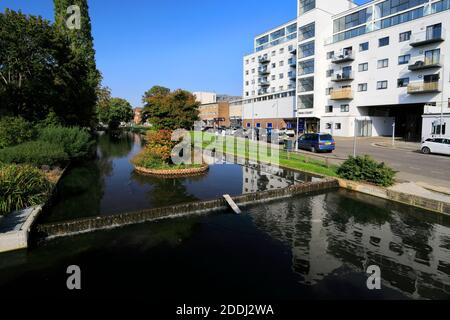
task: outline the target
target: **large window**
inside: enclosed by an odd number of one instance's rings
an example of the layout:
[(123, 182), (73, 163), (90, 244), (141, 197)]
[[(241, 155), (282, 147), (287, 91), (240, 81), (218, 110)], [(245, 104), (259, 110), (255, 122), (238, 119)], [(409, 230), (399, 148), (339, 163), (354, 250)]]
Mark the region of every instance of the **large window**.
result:
[(358, 70), (359, 72), (363, 72), (368, 70), (368, 63), (362, 63), (358, 65)]
[(411, 58), (411, 55), (409, 54), (405, 55), (403, 55), (399, 56), (398, 61), (398, 63), (399, 65), (408, 64)]
[(378, 69), (387, 68), (389, 64), (389, 59), (380, 59), (382, 60), (378, 60)]
[(378, 81), (377, 84), (377, 90), (383, 90), (388, 88), (388, 81)]
[(409, 9), (423, 4), (428, 2), (428, 0), (388, 0), (383, 2), (376, 5), (376, 7), (375, 12), (376, 12), (375, 16), (376, 18), (380, 18), (400, 12)]
[(303, 41), (307, 39), (315, 37), (315, 23), (312, 23), (305, 26), (299, 28), (298, 39), (299, 41)]
[(298, 63), (299, 67), (299, 75), (303, 75), (310, 74), (314, 73), (314, 59), (309, 59), (311, 60), (303, 61), (302, 61)]
[(309, 11), (314, 9), (316, 4), (315, 5), (315, 0), (299, 0), (299, 14), (303, 14)]
[(314, 91), (314, 77), (309, 77), (305, 78), (302, 78), (298, 80), (299, 82), (299, 92), (305, 92)]
[(299, 52), (298, 56), (299, 58), (303, 58), (307, 57), (312, 56), (315, 54), (315, 43), (316, 42), (312, 41), (305, 44), (299, 46)]
[(372, 8), (370, 7), (368, 8), (367, 8), (351, 14), (338, 19), (334, 20), (334, 33), (338, 32), (358, 26), (366, 23), (372, 19)]
[(379, 47), (381, 47), (388, 46), (390, 42), (390, 41), (389, 37), (386, 37), (379, 39)]
[(314, 106), (314, 95), (301, 95), (298, 97), (299, 105), (299, 109), (312, 109)]

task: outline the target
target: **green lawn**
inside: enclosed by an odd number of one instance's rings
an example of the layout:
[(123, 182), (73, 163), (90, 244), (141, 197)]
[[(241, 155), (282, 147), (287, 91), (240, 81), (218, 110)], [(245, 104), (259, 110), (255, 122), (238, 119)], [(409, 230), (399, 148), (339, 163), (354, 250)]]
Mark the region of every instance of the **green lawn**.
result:
[[(260, 147), (257, 143), (252, 141), (228, 136), (224, 137), (221, 136), (217, 137), (213, 134), (196, 132), (194, 137), (198, 138), (202, 137), (201, 142), (197, 142), (196, 146), (200, 145), (205, 149), (210, 149), (215, 148), (217, 152), (221, 152), (224, 154), (229, 154), (250, 160), (277, 164), (282, 167), (328, 176), (335, 177), (337, 176), (336, 172), (338, 167), (335, 165), (327, 165), (325, 161), (311, 159), (296, 153), (289, 153), (283, 150), (279, 150), (268, 148), (267, 152), (263, 150), (260, 155), (258, 151)], [(235, 143), (238, 139), (240, 143)], [(194, 132), (192, 132), (192, 136), (194, 136)]]

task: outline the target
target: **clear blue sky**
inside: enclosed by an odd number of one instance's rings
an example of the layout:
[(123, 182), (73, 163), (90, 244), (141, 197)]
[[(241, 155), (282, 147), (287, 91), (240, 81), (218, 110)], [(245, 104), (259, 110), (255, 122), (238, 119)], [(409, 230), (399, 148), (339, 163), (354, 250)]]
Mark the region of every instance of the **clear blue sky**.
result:
[[(181, 88), (193, 91), (211, 91), (235, 95), (242, 95), (242, 56), (252, 51), (253, 36), (296, 17), (296, 0), (106, 0), (90, 0), (89, 5), (96, 51), (97, 65), (104, 77), (103, 84), (111, 88), (114, 96), (126, 98), (135, 107), (140, 106), (143, 93), (152, 86), (158, 84), (174, 89)], [(9, 8), (29, 14), (40, 15), (53, 21), (53, 0), (0, 0), (0, 11)], [(364, 3), (368, 0), (360, 0), (356, 3)]]

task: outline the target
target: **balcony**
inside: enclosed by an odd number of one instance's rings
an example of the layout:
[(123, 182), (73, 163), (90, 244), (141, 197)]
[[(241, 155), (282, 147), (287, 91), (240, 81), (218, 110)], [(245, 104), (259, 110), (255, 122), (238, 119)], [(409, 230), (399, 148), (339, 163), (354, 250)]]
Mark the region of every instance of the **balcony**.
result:
[(437, 93), (441, 92), (440, 86), (440, 82), (438, 81), (433, 81), (435, 82), (430, 82), (424, 83), (426, 82), (420, 82), (410, 83), (408, 86), (407, 90), (408, 94), (422, 94), (433, 93)]
[(296, 60), (292, 59), (293, 60), (289, 60), (289, 62), (288, 62), (290, 67), (296, 68), (297, 64)]
[(353, 98), (353, 90), (350, 88), (342, 88), (338, 89), (334, 89), (331, 91), (331, 95), (330, 99), (333, 100), (352, 100)]
[(259, 63), (264, 64), (265, 64), (270, 62), (270, 58), (267, 56), (263, 56), (259, 58)]
[(266, 75), (270, 74), (270, 70), (266, 67), (267, 68), (259, 68), (258, 71), (259, 75)]
[(334, 74), (331, 80), (331, 81), (336, 82), (353, 81), (354, 79), (354, 74), (355, 73), (346, 71), (347, 72), (343, 72)]
[(268, 94), (268, 91), (265, 89), (261, 89), (263, 90), (258, 90), (258, 95), (261, 95)]
[(445, 29), (435, 29), (437, 30), (429, 31), (424, 31), (413, 34), (412, 35), (410, 41), (410, 46), (414, 47), (418, 47), (423, 46), (430, 44), (437, 43), (445, 41), (444, 37), (445, 33)]
[(289, 72), (288, 75), (289, 79), (292, 80), (296, 80), (297, 78), (297, 76), (295, 72)]
[(297, 49), (295, 45), (291, 50), (289, 50), (290, 53), (294, 55), (296, 55), (297, 51)]
[(450, 114), (450, 103), (444, 102), (446, 103), (439, 103), (439, 105), (425, 105), (424, 114)]
[(270, 86), (270, 82), (266, 80), (267, 81), (263, 81), (259, 82), (259, 85), (262, 87), (266, 87)]
[(420, 57), (422, 58), (413, 61), (409, 63), (408, 69), (411, 71), (425, 70), (426, 69), (441, 68), (443, 64), (443, 62), (441, 58), (428, 58)]
[(354, 56), (352, 51), (344, 51), (340, 53), (339, 53), (332, 58), (332, 62), (336, 64), (343, 63), (347, 62), (354, 61)]

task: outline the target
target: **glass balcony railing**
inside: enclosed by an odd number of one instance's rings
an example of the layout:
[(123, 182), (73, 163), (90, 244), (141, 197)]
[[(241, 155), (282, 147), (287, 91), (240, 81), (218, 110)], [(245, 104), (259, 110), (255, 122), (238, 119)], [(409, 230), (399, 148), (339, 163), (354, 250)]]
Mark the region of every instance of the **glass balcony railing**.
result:
[(354, 60), (354, 56), (352, 51), (343, 51), (339, 53), (338, 53), (332, 58), (332, 62), (335, 63), (342, 63), (352, 61)]
[(353, 98), (353, 90), (350, 88), (340, 88), (338, 89), (333, 89), (331, 92), (330, 99), (333, 100), (352, 100)]
[(259, 62), (265, 64), (263, 63), (268, 63), (270, 62), (270, 58), (267, 56), (263, 56), (259, 58)]
[(258, 71), (259, 74), (262, 75), (270, 74), (270, 70), (267, 68), (259, 68)]
[(408, 86), (407, 90), (408, 94), (418, 94), (433, 93), (437, 93), (441, 92), (440, 86), (440, 82), (439, 81), (435, 81), (433, 82), (418, 82), (410, 83)]
[(411, 60), (408, 66), (409, 71), (414, 71), (428, 69), (437, 68), (441, 68), (443, 64), (443, 59), (440, 57), (426, 58), (422, 56), (416, 59)]
[(266, 80), (264, 80), (260, 82), (259, 81), (259, 85), (262, 87), (266, 87), (270, 85), (270, 82)]
[(332, 78), (332, 81), (335, 82), (347, 81), (351, 81), (354, 79), (354, 75), (353, 71), (344, 71), (346, 72), (336, 73), (334, 74)]
[(439, 28), (432, 30), (428, 30), (412, 34), (411, 37), (410, 41), (410, 45), (413, 47), (417, 47), (440, 42), (444, 41), (445, 31), (443, 28)]

